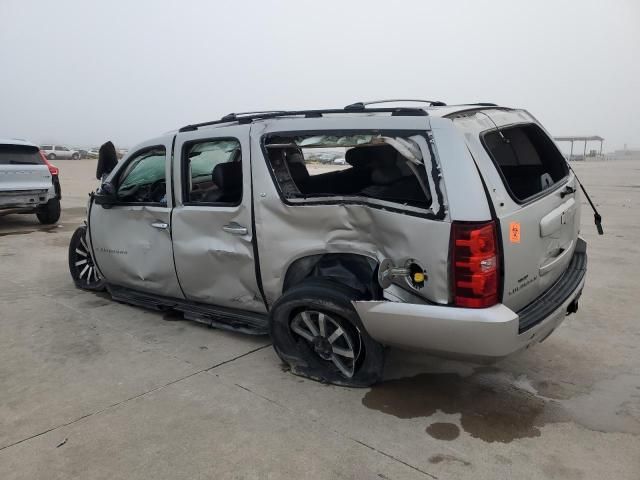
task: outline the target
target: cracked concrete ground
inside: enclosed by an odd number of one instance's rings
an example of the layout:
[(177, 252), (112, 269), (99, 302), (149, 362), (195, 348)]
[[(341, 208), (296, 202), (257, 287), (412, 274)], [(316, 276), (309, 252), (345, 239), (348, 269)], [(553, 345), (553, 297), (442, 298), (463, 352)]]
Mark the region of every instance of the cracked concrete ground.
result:
[(422, 354), (390, 351), (384, 383), (371, 389), (349, 389), (327, 386), (296, 377), (282, 368), (267, 339), (224, 332), (111, 301), (107, 296), (75, 290), (67, 271), (66, 247), (75, 227), (82, 221), (87, 192), (95, 186), (93, 161), (60, 162), (64, 199), (63, 219), (57, 228), (44, 228), (32, 216), (0, 216), (0, 478), (5, 479), (347, 478), (360, 479), (539, 479), (639, 479), (640, 473), (640, 330), (638, 300), (640, 276), (640, 161), (574, 164), (604, 216), (605, 237), (596, 236), (589, 208), (584, 207), (582, 232), (589, 244), (589, 274), (578, 314), (572, 316), (543, 344), (490, 367), (436, 359)]

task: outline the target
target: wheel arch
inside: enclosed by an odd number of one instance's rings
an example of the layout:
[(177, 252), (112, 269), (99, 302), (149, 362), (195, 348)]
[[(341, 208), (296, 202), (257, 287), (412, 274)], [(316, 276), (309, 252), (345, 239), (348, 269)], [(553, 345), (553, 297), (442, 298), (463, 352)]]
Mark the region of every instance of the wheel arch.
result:
[(379, 261), (374, 257), (357, 253), (325, 253), (309, 254), (296, 259), (287, 267), (282, 285), (281, 294), (285, 293), (294, 286), (310, 278), (323, 278), (349, 287), (359, 291), (367, 298), (372, 299), (382, 298), (382, 290), (377, 281), (377, 276)]

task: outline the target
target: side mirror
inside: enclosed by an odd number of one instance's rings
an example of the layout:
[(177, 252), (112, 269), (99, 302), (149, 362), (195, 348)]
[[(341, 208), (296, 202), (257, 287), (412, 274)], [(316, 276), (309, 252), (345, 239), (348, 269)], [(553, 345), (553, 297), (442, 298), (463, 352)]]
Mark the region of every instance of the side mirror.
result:
[(94, 199), (96, 204), (101, 205), (105, 208), (109, 208), (117, 202), (117, 195), (116, 190), (113, 184), (109, 182), (104, 182), (101, 186), (99, 190), (94, 194)]
[(98, 159), (96, 173), (96, 179), (101, 180), (114, 169), (118, 162), (117, 154), (115, 147), (111, 141), (108, 141), (99, 148)]

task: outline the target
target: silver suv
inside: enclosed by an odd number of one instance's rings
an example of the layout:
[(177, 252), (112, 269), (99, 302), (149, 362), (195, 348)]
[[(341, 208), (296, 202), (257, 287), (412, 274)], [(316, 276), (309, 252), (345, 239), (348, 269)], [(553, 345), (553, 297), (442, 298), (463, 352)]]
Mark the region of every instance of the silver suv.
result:
[[(372, 107), (360, 102), (341, 109), (230, 114), (220, 120), (188, 126), (138, 145), (116, 166), (114, 157), (99, 159), (98, 178), (110, 172), (89, 202), (87, 225), (76, 230), (69, 248), (69, 268), (77, 287), (93, 290), (107, 289), (114, 299), (136, 305), (181, 311), (186, 318), (226, 329), (271, 336), (276, 352), (294, 373), (325, 382), (353, 386), (367, 386), (381, 379), (386, 345), (417, 349), (443, 355), (474, 359), (498, 359), (545, 340), (576, 307), (586, 278), (586, 243), (579, 238), (580, 208), (578, 181), (547, 132), (528, 111), (487, 104), (447, 106), (440, 102), (428, 102), (426, 108)], [(327, 164), (318, 160), (317, 149), (345, 159), (344, 164)]]
[(52, 224), (57, 222), (60, 216), (60, 186), (58, 178), (58, 169), (49, 163), (36, 145), (27, 141), (11, 139), (0, 139), (0, 216), (14, 213), (29, 214), (35, 213), (42, 224)]
[(47, 144), (40, 147), (49, 160), (64, 159), (70, 159), (77, 160), (81, 158), (80, 151), (61, 145), (57, 145)]

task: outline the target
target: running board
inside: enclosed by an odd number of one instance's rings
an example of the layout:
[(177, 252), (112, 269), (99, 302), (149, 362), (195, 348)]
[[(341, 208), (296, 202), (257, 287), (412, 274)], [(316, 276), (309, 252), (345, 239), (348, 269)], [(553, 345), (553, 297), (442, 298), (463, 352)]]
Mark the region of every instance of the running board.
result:
[(129, 304), (161, 311), (172, 310), (182, 312), (185, 319), (195, 321), (215, 328), (254, 335), (265, 335), (269, 333), (269, 323), (267, 314), (263, 314), (204, 304), (146, 293), (133, 290), (124, 287), (108, 284), (107, 289), (114, 300)]

